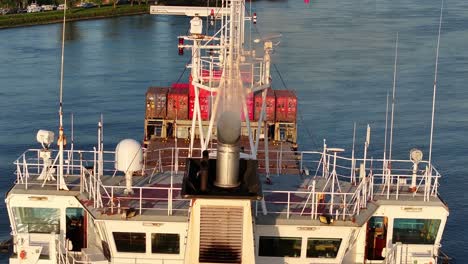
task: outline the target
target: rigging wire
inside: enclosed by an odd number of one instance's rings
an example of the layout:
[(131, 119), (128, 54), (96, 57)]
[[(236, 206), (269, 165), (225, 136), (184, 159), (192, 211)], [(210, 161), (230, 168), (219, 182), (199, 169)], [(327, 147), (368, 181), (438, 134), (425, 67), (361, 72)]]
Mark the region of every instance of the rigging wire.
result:
[[(315, 138), (311, 132), (309, 127), (308, 127), (304, 121), (304, 119), (302, 111), (298, 108), (297, 109), (297, 115), (300, 120), (301, 124), (305, 129), (308, 136), (312, 141), (313, 145), (319, 146)], [(278, 75), (283, 86), (286, 90), (290, 91), (292, 90), (288, 88), (284, 79), (276, 64), (272, 63), (273, 66)], [(260, 39), (263, 39), (262, 35), (259, 30), (256, 24), (253, 24), (253, 27), (256, 33), (259, 35)], [(251, 16), (250, 12), (248, 11), (247, 10), (248, 16)]]

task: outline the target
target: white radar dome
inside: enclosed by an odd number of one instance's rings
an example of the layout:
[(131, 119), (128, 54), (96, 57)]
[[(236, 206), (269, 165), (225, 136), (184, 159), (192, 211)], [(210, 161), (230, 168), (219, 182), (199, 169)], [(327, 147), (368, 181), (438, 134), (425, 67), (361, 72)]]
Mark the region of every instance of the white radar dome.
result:
[(143, 151), (141, 145), (136, 140), (130, 139), (125, 139), (120, 141), (117, 146), (115, 152), (115, 169), (124, 172), (133, 172), (137, 171), (142, 170), (143, 166)]

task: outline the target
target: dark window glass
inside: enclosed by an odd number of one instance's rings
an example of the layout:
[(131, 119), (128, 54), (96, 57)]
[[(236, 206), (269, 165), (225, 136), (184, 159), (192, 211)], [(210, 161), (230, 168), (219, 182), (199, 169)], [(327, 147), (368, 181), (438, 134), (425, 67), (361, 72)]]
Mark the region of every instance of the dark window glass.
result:
[(299, 237), (277, 237), (261, 236), (259, 242), (259, 256), (274, 257), (300, 257), (301, 253), (301, 245), (302, 239)]
[(308, 238), (307, 245), (307, 257), (310, 258), (336, 258), (337, 255), (339, 250), (342, 239), (332, 238)]
[(438, 231), (441, 221), (440, 219), (395, 219), (393, 227), (393, 243), (400, 242), (404, 244), (434, 244)]
[(152, 248), (152, 253), (173, 254), (179, 254), (179, 246), (180, 238), (179, 234), (166, 234), (159, 233), (155, 234), (151, 234)]
[(118, 232), (113, 232), (114, 239), (117, 251), (120, 252), (124, 252), (145, 253), (146, 251), (146, 234), (144, 233), (138, 233)]
[(55, 232), (56, 234), (60, 234), (60, 209), (54, 208), (42, 208), (20, 207), (13, 207), (14, 214), (17, 231), (19, 233), (51, 233)]

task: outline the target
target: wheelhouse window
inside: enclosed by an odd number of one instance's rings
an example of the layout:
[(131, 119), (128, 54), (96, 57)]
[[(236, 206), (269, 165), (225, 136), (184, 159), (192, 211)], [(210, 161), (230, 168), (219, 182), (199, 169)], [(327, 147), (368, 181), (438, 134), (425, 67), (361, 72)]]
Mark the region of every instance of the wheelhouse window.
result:
[(306, 254), (307, 258), (336, 258), (341, 244), (342, 239), (334, 238), (308, 238), (307, 243), (307, 252)]
[(441, 221), (440, 219), (406, 219), (398, 218), (394, 219), (393, 232), (393, 243), (400, 242), (404, 244), (434, 244), (438, 231)]
[(146, 234), (144, 233), (117, 232), (116, 232), (113, 232), (113, 235), (117, 251), (120, 252), (143, 253), (147, 252), (146, 251)]
[(179, 254), (180, 250), (179, 248), (180, 238), (179, 234), (172, 234), (158, 233), (154, 234), (154, 232), (151, 236), (152, 253), (167, 254)]
[(60, 209), (54, 208), (43, 208), (21, 207), (13, 207), (14, 215), (17, 231), (20, 233), (51, 233), (55, 232), (56, 234), (60, 233)]
[(272, 257), (300, 257), (301, 253), (302, 239), (301, 237), (280, 237), (260, 236), (259, 243), (259, 256)]

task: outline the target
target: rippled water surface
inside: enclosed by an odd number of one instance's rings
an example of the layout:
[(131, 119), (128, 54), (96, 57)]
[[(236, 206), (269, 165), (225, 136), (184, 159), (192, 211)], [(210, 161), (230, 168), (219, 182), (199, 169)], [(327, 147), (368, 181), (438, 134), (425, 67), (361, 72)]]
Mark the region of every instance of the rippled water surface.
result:
[[(289, 88), (296, 90), (300, 101), (300, 144), (302, 149), (319, 148), (324, 137), (330, 145), (351, 149), (353, 123), (358, 122), (357, 141), (362, 146), (365, 139), (365, 126), (368, 122), (372, 128), (371, 156), (380, 157), (383, 150), (386, 94), (392, 88), (395, 37), (399, 31), (399, 51), (393, 156), (397, 158), (407, 158), (409, 150), (415, 146), (423, 149), (427, 158), (429, 138), (432, 94), (440, 1), (388, 0), (312, 0), (309, 6), (298, 0), (284, 1), (258, 1), (251, 7), (258, 15), (258, 30), (263, 38), (280, 33), (282, 37), (274, 55), (273, 79), (276, 88), (282, 88), (281, 76)], [(68, 125), (70, 112), (75, 113), (75, 140), (80, 147), (92, 147), (96, 141), (96, 126), (100, 113), (104, 114), (106, 147), (112, 149), (121, 138), (141, 139), (143, 134), (144, 96), (147, 87), (151, 85), (168, 85), (179, 78), (189, 57), (177, 55), (177, 35), (187, 33), (189, 19), (182, 17), (159, 17), (146, 15), (69, 23), (67, 27), (64, 105)], [(5, 194), (14, 179), (12, 162), (27, 148), (38, 147), (35, 141), (35, 134), (38, 129), (56, 130), (58, 97), (61, 25), (46, 25), (42, 26), (0, 30), (0, 193)], [(468, 187), (466, 180), (468, 115), (468, 2), (461, 0), (448, 0), (445, 5), (440, 51), (436, 118), (433, 159), (443, 176), (440, 193), (450, 206), (450, 215), (443, 242), (443, 249), (462, 262), (468, 237), (468, 229), (463, 226), (468, 216), (466, 191)], [(4, 204), (0, 202), (0, 238), (8, 237), (9, 223)]]

